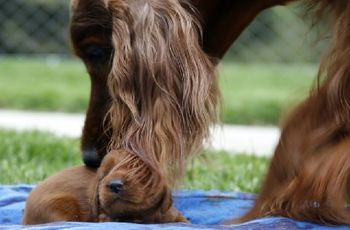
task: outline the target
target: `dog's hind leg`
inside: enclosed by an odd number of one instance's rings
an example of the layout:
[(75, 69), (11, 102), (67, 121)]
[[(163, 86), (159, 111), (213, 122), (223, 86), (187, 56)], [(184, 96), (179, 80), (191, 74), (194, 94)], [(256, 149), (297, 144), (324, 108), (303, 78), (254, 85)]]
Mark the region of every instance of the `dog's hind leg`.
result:
[(52, 218), (53, 219), (49, 222), (56, 221), (81, 221), (82, 216), (81, 215), (81, 209), (79, 203), (79, 202), (76, 198), (72, 196), (67, 194), (62, 194), (64, 195), (59, 195), (51, 197), (50, 196), (51, 200), (50, 200), (47, 205), (50, 212), (50, 218)]
[(84, 215), (81, 208), (78, 200), (73, 196), (69, 194), (53, 194), (42, 199), (34, 206), (30, 210), (26, 210), (24, 219), (22, 224), (30, 225), (37, 224), (41, 224), (53, 222), (64, 221), (83, 221)]

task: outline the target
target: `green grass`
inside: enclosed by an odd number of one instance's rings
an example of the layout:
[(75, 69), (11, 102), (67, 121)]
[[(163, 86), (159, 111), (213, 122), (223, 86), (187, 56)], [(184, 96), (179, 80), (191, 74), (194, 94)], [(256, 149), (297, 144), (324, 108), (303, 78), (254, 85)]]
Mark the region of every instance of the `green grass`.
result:
[(38, 182), (57, 171), (70, 166), (81, 164), (79, 146), (79, 141), (65, 138), (58, 138), (52, 135), (42, 133), (34, 132), (17, 133), (12, 131), (6, 131), (0, 130), (0, 184), (34, 183)]
[[(220, 70), (220, 81), (223, 97), (223, 121), (227, 123), (250, 124), (278, 124), (281, 114), (298, 101), (305, 97), (316, 73), (316, 66), (301, 64), (297, 65), (277, 64), (234, 64), (226, 62)], [(87, 106), (90, 90), (89, 78), (82, 63), (76, 60), (56, 61), (52, 59), (47, 60), (39, 59), (17, 59), (1, 58), (0, 63), (0, 108), (59, 111), (72, 112), (84, 112)]]
[(189, 165), (184, 187), (188, 189), (220, 190), (225, 191), (237, 191), (252, 192), (256, 193), (259, 192), (260, 186), (267, 171), (269, 160), (267, 157), (258, 157), (258, 156), (242, 154), (234, 155), (224, 152), (206, 152)]
[[(37, 183), (55, 172), (74, 165), (82, 165), (81, 161), (79, 147), (79, 141), (74, 139), (60, 138), (48, 134), (35, 132), (16, 133), (16, 132), (0, 130), (0, 184)], [(265, 173), (268, 162), (267, 158), (244, 155), (232, 155), (222, 152), (205, 152), (202, 156), (192, 162), (189, 166), (188, 171), (183, 187), (187, 189), (203, 189), (208, 190), (213, 189), (217, 189), (229, 191), (235, 191), (258, 192), (261, 181)]]
[(223, 120), (225, 123), (248, 124), (278, 124), (281, 116), (292, 107), (306, 97), (312, 85), (317, 72), (317, 66), (313, 65), (297, 64), (238, 64), (224, 63), (220, 72), (220, 85), (223, 96)]
[(62, 61), (55, 59), (12, 59), (4, 58), (0, 60), (0, 108), (5, 108), (29, 110), (38, 110), (76, 112), (81, 112), (85, 110), (87, 106), (90, 89), (90, 81), (83, 65), (77, 61)]

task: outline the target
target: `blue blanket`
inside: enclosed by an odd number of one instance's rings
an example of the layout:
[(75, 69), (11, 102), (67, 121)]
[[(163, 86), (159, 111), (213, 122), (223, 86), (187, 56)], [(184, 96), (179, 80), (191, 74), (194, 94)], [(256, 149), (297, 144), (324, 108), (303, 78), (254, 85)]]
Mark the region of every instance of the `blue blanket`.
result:
[(98, 229), (123, 229), (127, 230), (136, 229), (350, 229), (350, 226), (323, 226), (310, 223), (295, 221), (291, 219), (279, 217), (258, 219), (244, 224), (228, 226), (219, 225), (220, 223), (233, 217), (236, 218), (240, 216), (249, 209), (255, 200), (255, 196), (251, 194), (241, 193), (225, 193), (217, 191), (204, 192), (202, 191), (180, 191), (174, 193), (174, 199), (176, 207), (190, 220), (192, 224), (174, 224), (152, 225), (144, 225), (125, 223), (91, 223), (61, 222), (38, 226), (31, 226), (24, 228), (20, 225), (26, 198), (33, 187), (29, 185), (19, 185), (17, 186), (0, 186), (0, 229), (30, 229), (34, 230), (39, 229)]

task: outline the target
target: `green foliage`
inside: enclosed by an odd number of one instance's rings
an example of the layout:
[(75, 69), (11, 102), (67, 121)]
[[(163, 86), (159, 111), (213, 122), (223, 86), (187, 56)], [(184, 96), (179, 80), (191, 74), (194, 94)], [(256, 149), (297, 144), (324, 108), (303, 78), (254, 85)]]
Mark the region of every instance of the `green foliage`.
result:
[[(81, 159), (78, 140), (59, 137), (44, 133), (32, 132), (19, 133), (8, 131), (0, 130), (0, 184), (36, 183), (44, 179), (55, 172), (76, 165), (81, 165)], [(265, 173), (268, 160), (260, 157), (244, 155), (232, 155), (222, 152), (210, 152), (206, 151), (202, 156), (192, 162), (189, 168), (184, 184), (184, 188), (189, 189), (218, 189), (230, 191), (238, 191), (257, 192), (262, 179)]]

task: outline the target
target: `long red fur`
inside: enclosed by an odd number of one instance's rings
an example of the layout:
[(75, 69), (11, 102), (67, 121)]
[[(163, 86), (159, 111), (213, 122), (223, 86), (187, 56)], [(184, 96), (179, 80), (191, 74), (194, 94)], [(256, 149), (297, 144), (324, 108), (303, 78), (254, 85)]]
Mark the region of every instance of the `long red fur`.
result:
[(282, 134), (273, 159), (271, 163), (267, 177), (255, 206), (243, 217), (238, 221), (241, 222), (264, 216), (279, 215), (302, 220), (328, 224), (350, 224), (350, 213), (347, 208), (349, 192), (350, 158), (350, 59), (350, 2), (339, 0), (307, 0), (310, 11), (315, 11), (317, 18), (326, 14), (330, 15), (333, 37), (331, 47), (323, 59), (320, 68), (318, 84), (307, 99), (290, 114), (282, 128)]

